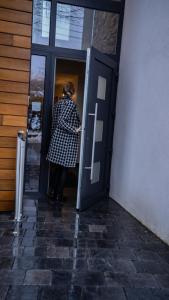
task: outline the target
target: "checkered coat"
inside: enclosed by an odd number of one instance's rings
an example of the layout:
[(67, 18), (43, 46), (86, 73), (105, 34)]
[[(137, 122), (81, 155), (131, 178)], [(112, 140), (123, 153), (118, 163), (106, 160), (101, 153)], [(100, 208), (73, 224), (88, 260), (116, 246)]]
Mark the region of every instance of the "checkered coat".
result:
[(78, 149), (79, 143), (79, 134), (74, 130), (80, 126), (80, 121), (78, 113), (76, 104), (68, 97), (64, 97), (64, 98), (57, 102), (54, 106), (53, 110), (52, 133), (51, 139), (47, 156), (47, 159), (51, 162), (67, 167), (75, 167), (77, 162)]

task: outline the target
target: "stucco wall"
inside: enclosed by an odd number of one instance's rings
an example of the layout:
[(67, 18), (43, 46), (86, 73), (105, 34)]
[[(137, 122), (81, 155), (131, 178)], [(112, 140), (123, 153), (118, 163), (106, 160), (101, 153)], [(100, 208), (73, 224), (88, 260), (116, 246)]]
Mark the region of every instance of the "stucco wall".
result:
[(112, 162), (110, 196), (118, 202), (162, 239), (169, 244), (169, 82), (169, 1), (165, 0), (161, 1), (157, 0), (126, 0), (120, 67), (118, 90), (116, 118), (115, 123), (114, 150)]

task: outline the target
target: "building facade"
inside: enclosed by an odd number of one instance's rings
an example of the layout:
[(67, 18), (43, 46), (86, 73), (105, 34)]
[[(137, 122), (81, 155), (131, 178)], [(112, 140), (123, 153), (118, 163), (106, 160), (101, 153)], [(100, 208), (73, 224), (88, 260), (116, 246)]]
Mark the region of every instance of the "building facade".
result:
[[(115, 127), (110, 181), (110, 196), (166, 242), (169, 243), (168, 200), (168, 154), (169, 150), (168, 137), (168, 72), (169, 68), (168, 61), (168, 15), (169, 5), (168, 0), (162, 2), (158, 0), (143, 1), (126, 0), (124, 11), (124, 1), (94, 1), (73, 0), (67, 1), (41, 1), (17, 0), (13, 1), (1, 0), (0, 5), (0, 211), (14, 210), (15, 194), (16, 139), (18, 130), (27, 130), (27, 152), (25, 166), (25, 191), (44, 192), (46, 188), (44, 179), (48, 171), (48, 167), (45, 160), (47, 149), (51, 117), (50, 111), (53, 104), (53, 99), (58, 97), (55, 87), (59, 90), (59, 86), (63, 81), (65, 59), (76, 60), (76, 65), (80, 72), (81, 96), (83, 88), (82, 82), (84, 74), (84, 69), (82, 64), (77, 65), (77, 61), (86, 63), (86, 49), (93, 46), (99, 51), (107, 55), (117, 63), (118, 84)], [(66, 77), (75, 81), (78, 90), (77, 76), (76, 72), (68, 72)], [(120, 68), (118, 68), (120, 51), (123, 15), (125, 11), (123, 29)], [(55, 83), (56, 67), (57, 66), (59, 80)], [(112, 151), (111, 147), (108, 152)]]
[(26, 133), (27, 123), (28, 96), (29, 94), (29, 81), (30, 67), (32, 20), (32, 1), (19, 0), (15, 1), (2, 1), (0, 3), (0, 211), (12, 210), (14, 209), (16, 169), (16, 136), (18, 130), (24, 130)]
[[(75, 1), (47, 1), (41, 0), (5, 1), (1, 0), (0, 5), (0, 116), (0, 211), (13, 210), (15, 203), (16, 158), (16, 135), (19, 130), (23, 130), (27, 138), (27, 144), (25, 166), (25, 180), (24, 189), (28, 192), (46, 192), (47, 187), (43, 179), (48, 177), (48, 166), (45, 159), (49, 142), (49, 135), (51, 119), (51, 108), (53, 104), (53, 100), (57, 95), (52, 93), (55, 89), (55, 73), (56, 65), (59, 66), (59, 59), (72, 59), (86, 63), (86, 58), (87, 48), (93, 47), (118, 61), (121, 30), (120, 17), (123, 13), (121, 2), (108, 0), (105, 5), (100, 1), (79, 1), (78, 3)], [(78, 85), (79, 95), (83, 96), (82, 78), (79, 77), (79, 85), (81, 81), (81, 91)], [(77, 76), (77, 74), (70, 74), (70, 76)], [(58, 75), (62, 77), (63, 73)]]

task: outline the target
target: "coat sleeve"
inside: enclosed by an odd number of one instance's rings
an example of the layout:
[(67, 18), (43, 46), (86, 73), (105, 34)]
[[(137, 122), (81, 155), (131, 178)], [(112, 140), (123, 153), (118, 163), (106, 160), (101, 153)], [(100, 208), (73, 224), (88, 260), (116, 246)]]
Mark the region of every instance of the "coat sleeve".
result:
[(64, 129), (70, 133), (76, 133), (76, 128), (75, 128), (72, 126), (71, 126), (69, 121), (71, 118), (73, 111), (75, 108), (73, 101), (71, 104), (71, 102), (67, 102), (63, 108), (62, 112), (61, 113), (58, 118), (58, 127), (62, 128), (63, 129)]
[(57, 120), (58, 116), (57, 117), (58, 113), (58, 107), (57, 103), (53, 106), (52, 117), (52, 134), (53, 134), (56, 128), (57, 124)]

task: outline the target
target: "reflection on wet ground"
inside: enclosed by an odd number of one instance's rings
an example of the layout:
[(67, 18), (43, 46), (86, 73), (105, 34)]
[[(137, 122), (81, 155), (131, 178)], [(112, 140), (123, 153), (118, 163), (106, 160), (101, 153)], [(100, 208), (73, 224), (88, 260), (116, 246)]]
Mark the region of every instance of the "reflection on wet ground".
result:
[[(72, 202), (66, 200), (63, 206), (50, 207), (44, 199), (39, 201), (31, 196), (25, 196), (23, 222), (18, 229), (11, 214), (0, 214), (0, 299), (32, 300), (36, 299), (81, 300), (111, 300), (134, 300), (169, 299), (169, 247), (162, 242), (112, 200), (107, 200), (84, 212), (77, 213)], [(18, 236), (12, 233), (18, 230)]]

